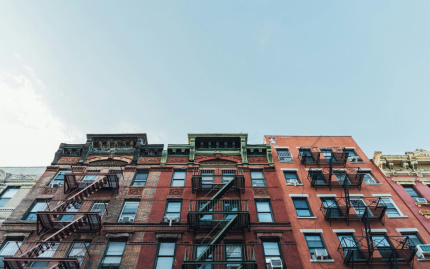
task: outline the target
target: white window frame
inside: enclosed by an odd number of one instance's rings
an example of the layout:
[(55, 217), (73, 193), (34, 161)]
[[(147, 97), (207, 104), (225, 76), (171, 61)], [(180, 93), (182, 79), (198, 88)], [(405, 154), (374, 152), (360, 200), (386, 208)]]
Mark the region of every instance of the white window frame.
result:
[(390, 199), (391, 202), (394, 206), (399, 214), (399, 216), (389, 216), (387, 212), (386, 213), (387, 217), (390, 218), (408, 218), (408, 216), (404, 215), (397, 205), (395, 203), (391, 197), (391, 194), (371, 194), (375, 197), (383, 199)]
[[(135, 210), (133, 218), (136, 218), (137, 213), (140, 202), (138, 201), (125, 201), (122, 208), (120, 215), (118, 219), (118, 221), (123, 218), (123, 212), (127, 203), (137, 203), (138, 205), (136, 211)], [(130, 213), (124, 213), (127, 214), (132, 214)]]

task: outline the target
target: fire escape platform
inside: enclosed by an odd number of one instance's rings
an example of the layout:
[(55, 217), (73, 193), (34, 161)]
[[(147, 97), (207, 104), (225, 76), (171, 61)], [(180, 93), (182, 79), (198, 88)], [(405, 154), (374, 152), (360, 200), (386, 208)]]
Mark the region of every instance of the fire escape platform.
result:
[(216, 191), (220, 189), (225, 185), (228, 184), (231, 179), (233, 179), (233, 182), (229, 190), (240, 190), (244, 191), (245, 187), (245, 182), (243, 174), (243, 170), (239, 169), (225, 168), (214, 168), (212, 169), (195, 169), (193, 173), (192, 180), (192, 192), (199, 191)]

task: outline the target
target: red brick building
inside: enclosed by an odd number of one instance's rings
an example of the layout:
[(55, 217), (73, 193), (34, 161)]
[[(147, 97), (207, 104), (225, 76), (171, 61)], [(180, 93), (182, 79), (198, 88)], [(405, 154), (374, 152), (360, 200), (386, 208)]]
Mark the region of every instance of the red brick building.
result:
[(303, 268), (320, 267), (325, 268), (364, 268), (368, 267), (381, 268), (399, 268), (413, 266), (417, 268), (429, 268), (430, 263), (416, 257), (416, 245), (430, 242), (430, 237), (428, 232), (395, 191), (378, 168), (368, 158), (352, 138), (347, 136), (265, 136), (266, 142), (271, 143), (276, 171), (281, 182), (287, 206), (287, 212), (297, 241)]
[(27, 196), (0, 228), (1, 240), (0, 256), (5, 268), (179, 268), (266, 268), (301, 268), (302, 264), (291, 224), (279, 179), (273, 164), (271, 147), (267, 144), (255, 145), (247, 144), (247, 134), (189, 134), (187, 144), (169, 145), (165, 151), (162, 145), (147, 144), (146, 134), (118, 134), (114, 135), (88, 135), (86, 144), (61, 144), (52, 163)]

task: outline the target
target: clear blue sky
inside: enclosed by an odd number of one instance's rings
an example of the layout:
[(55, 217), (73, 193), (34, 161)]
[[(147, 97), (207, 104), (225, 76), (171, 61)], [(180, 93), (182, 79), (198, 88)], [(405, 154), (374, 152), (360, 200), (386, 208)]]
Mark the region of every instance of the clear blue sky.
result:
[[(146, 132), (150, 143), (186, 143), (187, 132), (247, 132), (252, 143), (261, 143), (265, 134), (288, 135), (352, 135), (370, 158), (375, 150), (399, 154), (419, 148), (430, 149), (429, 89), (430, 71), (430, 0), (311, 1), (0, 1), (0, 101), (1, 150), (0, 165), (49, 165), (60, 142), (83, 143), (86, 133)], [(21, 158), (29, 149), (31, 154), (25, 160)]]

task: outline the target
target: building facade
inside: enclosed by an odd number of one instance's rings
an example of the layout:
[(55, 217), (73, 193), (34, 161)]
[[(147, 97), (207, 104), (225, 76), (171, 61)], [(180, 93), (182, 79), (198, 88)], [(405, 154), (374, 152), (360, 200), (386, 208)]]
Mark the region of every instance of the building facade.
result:
[(430, 177), (430, 152), (422, 149), (418, 149), (413, 152), (407, 152), (403, 155), (388, 155), (381, 152), (375, 152), (373, 159), (373, 162), (378, 166), (388, 179), (388, 182), (403, 200), (413, 213), (426, 229), (430, 233)]
[(0, 167), (0, 224), (9, 217), (15, 208), (28, 193), (36, 182), (46, 170), (46, 167)]
[(87, 135), (86, 144), (61, 144), (52, 163), (28, 194), (1, 227), (1, 240), (0, 257), (4, 268), (42, 267), (49, 268), (236, 268), (302, 268), (302, 264), (291, 224), (279, 179), (272, 160), (272, 150), (269, 144), (248, 145), (246, 134), (189, 134), (187, 144), (168, 145), (166, 150), (160, 144), (148, 144), (146, 134), (126, 134), (106, 135)]
[(405, 267), (426, 268), (430, 267), (430, 263), (417, 256), (416, 245), (430, 243), (429, 233), (408, 206), (394, 190), (378, 167), (368, 159), (351, 136), (265, 136), (265, 142), (271, 143), (276, 170), (281, 180), (287, 207), (287, 212), (297, 241), (303, 268), (312, 268), (321, 266), (323, 268), (364, 268), (368, 267), (379, 268), (400, 268)]

